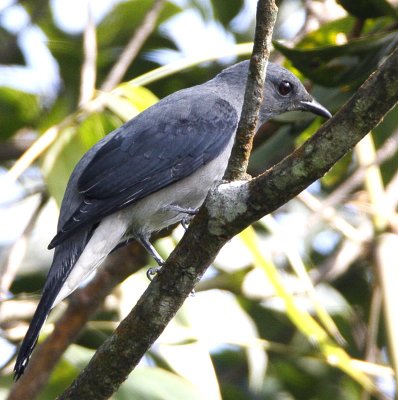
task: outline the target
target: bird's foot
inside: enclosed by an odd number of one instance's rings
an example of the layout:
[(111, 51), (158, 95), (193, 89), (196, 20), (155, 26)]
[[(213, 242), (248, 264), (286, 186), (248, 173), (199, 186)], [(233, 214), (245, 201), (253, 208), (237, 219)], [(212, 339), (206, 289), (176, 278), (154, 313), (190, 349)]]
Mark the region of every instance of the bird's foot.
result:
[(152, 281), (154, 277), (160, 270), (160, 269), (164, 266), (165, 262), (153, 246), (146, 237), (142, 236), (137, 238), (142, 245), (153, 258), (155, 260), (159, 267), (157, 268), (149, 268), (146, 274), (148, 279)]
[(183, 207), (176, 205), (170, 204), (168, 207), (169, 209), (192, 216), (196, 215), (200, 209), (196, 208)]
[(159, 268), (149, 268), (146, 273), (148, 280), (152, 282), (153, 279), (158, 273), (161, 269), (161, 267), (157, 267)]
[(198, 213), (199, 209), (197, 208), (179, 207), (181, 206), (171, 204), (167, 207), (170, 209), (186, 215), (181, 219), (181, 224), (184, 229), (187, 230), (190, 223), (196, 214)]
[(156, 258), (154, 255), (154, 258), (158, 265), (158, 267), (150, 268), (147, 270), (146, 275), (148, 279), (148, 280), (152, 282), (154, 278), (160, 271), (165, 264), (165, 262), (156, 252)]
[(185, 231), (187, 231), (187, 230), (189, 226), (189, 225), (193, 219), (194, 217), (194, 215), (187, 215), (181, 220), (181, 224)]

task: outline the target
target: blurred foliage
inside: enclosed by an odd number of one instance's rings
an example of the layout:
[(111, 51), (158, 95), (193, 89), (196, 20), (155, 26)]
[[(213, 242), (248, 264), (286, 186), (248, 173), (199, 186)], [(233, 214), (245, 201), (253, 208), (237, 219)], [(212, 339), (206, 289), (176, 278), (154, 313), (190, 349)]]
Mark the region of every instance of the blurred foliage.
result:
[(40, 113), (40, 105), (37, 96), (8, 87), (0, 87), (0, 123), (1, 127), (0, 134), (0, 139), (4, 140), (13, 135), (17, 131), (22, 128), (33, 128), (38, 120)]
[(338, 3), (342, 5), (350, 14), (354, 16), (362, 19), (373, 18), (384, 16), (394, 16), (396, 19), (398, 16), (397, 10), (386, 0), (355, 0), (357, 1), (349, 0), (338, 0)]
[(223, 24), (227, 26), (231, 21), (239, 12), (242, 8), (244, 1), (242, 0), (233, 0), (229, 1), (228, 7), (225, 7), (225, 3), (221, 0), (212, 0), (212, 4), (214, 12), (214, 17), (220, 21)]
[(4, 65), (11, 64), (23, 64), (24, 61), (22, 53), (17, 43), (17, 38), (2, 27), (0, 27), (0, 63)]
[[(374, 315), (383, 314), (377, 299), (379, 289), (378, 266), (374, 256), (380, 231), (373, 225), (373, 215), (381, 211), (368, 190), (374, 182), (365, 174), (356, 185), (347, 188), (334, 204), (331, 199), (362, 167), (357, 149), (341, 159), (324, 178), (309, 189), (312, 200), (301, 197), (290, 202), (274, 213), (272, 222), (265, 218), (228, 244), (197, 288), (196, 296), (189, 299), (141, 364), (114, 395), (113, 399), (314, 399), (370, 399), (393, 398), (395, 386), (385, 317), (374, 321)], [(36, 146), (37, 166), (27, 170), (17, 183), (24, 197), (31, 197), (31, 181), (44, 185), (50, 197), (60, 203), (69, 175), (82, 154), (105, 135), (161, 98), (175, 91), (207, 80), (223, 68), (225, 64), (213, 62), (195, 65), (194, 56), (183, 71), (171, 63), (172, 74), (165, 78), (158, 75), (147, 84), (137, 86), (132, 79), (158, 67), (157, 56), (159, 50), (178, 51), (181, 38), (173, 38), (163, 25), (188, 11), (197, 13), (204, 23), (214, 23), (237, 42), (252, 40), (254, 15), (247, 15), (254, 0), (187, 0), (185, 9), (171, 1), (166, 2), (155, 28), (128, 69), (121, 84), (110, 93), (96, 92), (94, 100), (84, 107), (79, 106), (81, 70), (84, 59), (82, 32), (64, 31), (57, 21), (54, 2), (47, 0), (23, 0), (0, 10), (1, 15), (17, 5), (26, 11), (30, 25), (39, 28), (46, 37), (46, 46), (58, 68), (59, 82), (53, 82), (53, 93), (20, 89), (21, 78), (18, 74), (0, 89), (0, 146), (18, 146), (27, 133), (37, 135), (40, 145)], [(295, 47), (276, 36), (272, 55), (303, 79), (318, 101), (335, 113), (398, 43), (397, 2), (384, 0), (353, 0), (323, 1), (279, 0), (280, 14), (288, 15), (293, 3), (297, 6), (294, 17), (315, 20), (320, 26), (308, 31), (308, 25), (293, 27)], [(123, 282), (92, 319), (74, 345), (70, 346), (38, 399), (54, 399), (91, 359), (94, 349), (104, 341), (135, 303), (147, 285), (145, 271), (140, 271)], [(96, 89), (100, 87), (153, 3), (149, 0), (126, 0), (114, 5), (97, 24), (98, 55), (96, 65)], [(277, 162), (317, 131), (324, 121), (307, 114), (294, 113), (281, 116), (262, 127), (257, 135), (249, 173), (257, 175)], [(13, 327), (23, 328), (32, 316), (21, 313), (25, 306), (17, 296), (38, 290), (48, 269), (48, 259), (38, 257), (37, 249), (44, 253), (46, 244), (43, 239), (27, 248), (22, 267), (9, 289), (17, 299), (1, 304), (0, 326), (3, 337), (16, 344), (21, 340), (21, 332), (15, 337)], [(397, 106), (372, 133), (376, 153), (390, 143), (391, 157), (381, 160), (379, 171), (386, 200), (389, 224), (383, 230), (397, 232), (397, 192), (389, 187), (398, 175), (397, 139), (398, 127)], [(26, 28), (11, 28), (0, 18), (0, 67), (11, 77), (13, 67), (18, 71), (30, 69), (29, 51), (21, 44), (21, 35)], [(56, 216), (46, 209), (37, 220), (32, 239), (48, 231), (49, 219), (54, 226)], [(156, 245), (163, 256), (169, 253), (182, 233), (179, 228), (168, 237), (158, 240)], [(5, 398), (12, 384), (10, 363), (4, 367), (0, 382), (0, 399)], [(10, 246), (19, 236), (10, 237), (0, 244), (0, 277), (5, 266)], [(0, 208), (0, 214), (27, 206), (18, 196), (12, 204)], [(371, 380), (386, 397), (363, 392)], [(16, 161), (3, 155), (0, 161), (6, 170)], [(29, 270), (25, 265), (36, 260), (37, 268)], [(3, 196), (14, 192), (8, 188), (0, 190)], [(13, 225), (27, 223), (14, 220)], [(372, 367), (373, 374), (365, 374)]]
[[(296, 48), (292, 49), (275, 42), (275, 47), (291, 61), (294, 66), (315, 83), (328, 87), (334, 87), (344, 85), (352, 85), (356, 86), (364, 81), (375, 68), (380, 61), (395, 48), (398, 42), (398, 31), (383, 33), (371, 35), (361, 38), (353, 39), (345, 45), (332, 45), (328, 44), (327, 47), (322, 47), (310, 49), (301, 49), (300, 43)], [(310, 43), (309, 38), (307, 38), (306, 45)]]

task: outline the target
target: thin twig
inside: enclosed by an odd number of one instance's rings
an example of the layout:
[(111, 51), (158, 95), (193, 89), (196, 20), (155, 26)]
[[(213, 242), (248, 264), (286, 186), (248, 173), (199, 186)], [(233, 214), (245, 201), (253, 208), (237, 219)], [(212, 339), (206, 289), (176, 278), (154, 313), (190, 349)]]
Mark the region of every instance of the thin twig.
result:
[[(392, 210), (396, 210), (398, 206), (398, 171), (393, 178), (389, 183), (386, 190), (386, 194), (388, 205), (388, 207)], [(398, 213), (394, 212), (391, 216), (389, 223), (391, 228), (394, 232), (398, 233)]]
[[(388, 224), (388, 215), (391, 211), (386, 208), (386, 202), (385, 191), (381, 172), (379, 166), (372, 165), (367, 167), (366, 167), (364, 180), (364, 184), (369, 200), (369, 204), (372, 209), (372, 221), (375, 230), (379, 232), (384, 231)], [(358, 143), (354, 150), (356, 156), (358, 160), (358, 164), (362, 167), (374, 163), (376, 159), (376, 152), (372, 134), (370, 132)]]
[(358, 236), (361, 237), (361, 241), (354, 240), (347, 238), (344, 240), (337, 250), (320, 265), (316, 269), (312, 269), (310, 273), (312, 281), (316, 284), (320, 282), (331, 282), (343, 275), (356, 260), (367, 257), (368, 251), (368, 243), (373, 239), (373, 234), (367, 222), (365, 222), (356, 227)]
[(42, 193), (37, 204), (33, 210), (21, 235), (12, 246), (10, 250), (6, 261), (4, 267), (0, 268), (0, 300), (3, 296), (5, 297), (12, 283), (24, 257), (27, 247), (28, 238), (34, 227), (41, 210), (47, 201), (48, 197)]
[(141, 24), (135, 32), (134, 36), (130, 40), (126, 46), (118, 60), (109, 73), (101, 87), (101, 91), (110, 91), (122, 80), (128, 68), (151, 33), (152, 33), (156, 26), (156, 22), (165, 3), (165, 0), (155, 0), (151, 8), (145, 16)]
[[(347, 238), (351, 240), (360, 242), (364, 239), (357, 231), (354, 226), (353, 226), (342, 217), (339, 214), (335, 208), (331, 207), (325, 207), (322, 201), (307, 191), (304, 191), (297, 196), (297, 197), (307, 208), (315, 213), (319, 216), (325, 221)], [(314, 221), (311, 215), (307, 222), (307, 226), (314, 226)]]
[(14, 160), (20, 157), (32, 144), (37, 137), (37, 133), (31, 129), (27, 128), (23, 128), (15, 133), (12, 138), (6, 141), (2, 141), (0, 148), (0, 162)]
[(90, 0), (86, 0), (87, 6), (87, 23), (84, 32), (83, 40), (84, 56), (84, 60), (81, 73), (81, 80), (79, 104), (81, 106), (91, 100), (94, 96), (95, 91), (96, 73), (97, 48), (96, 29), (91, 10), (91, 4)]
[[(366, 362), (373, 363), (377, 361), (376, 353), (377, 347), (377, 342), (379, 327), (381, 310), (382, 306), (382, 293), (380, 285), (375, 285), (373, 290), (370, 308), (368, 325), (366, 333), (366, 343), (365, 358)], [(364, 390), (363, 389), (360, 400), (370, 400), (370, 393)]]
[(77, 113), (72, 113), (58, 124), (54, 125), (46, 130), (42, 135), (38, 137), (36, 141), (29, 147), (10, 169), (5, 176), (5, 180), (7, 184), (14, 182), (18, 179), (21, 175), (46, 149), (50, 147), (52, 143), (56, 140), (60, 133), (64, 129), (71, 124), (75, 120)]
[(229, 181), (242, 179), (246, 176), (246, 172), (250, 155), (252, 148), (253, 138), (256, 132), (259, 111), (263, 98), (264, 83), (266, 74), (266, 70), (271, 47), (271, 42), (273, 29), (276, 19), (278, 8), (273, 0), (259, 0), (257, 6), (255, 37), (245, 92), (244, 102), (235, 140), (230, 159), (224, 178)]
[(391, 137), (387, 139), (383, 145), (377, 151), (374, 161), (366, 164), (360, 167), (335, 190), (323, 201), (323, 207), (333, 207), (341, 203), (344, 199), (348, 197), (351, 192), (361, 185), (365, 176), (367, 168), (374, 166), (379, 166), (389, 159), (392, 158), (398, 149), (398, 129)]

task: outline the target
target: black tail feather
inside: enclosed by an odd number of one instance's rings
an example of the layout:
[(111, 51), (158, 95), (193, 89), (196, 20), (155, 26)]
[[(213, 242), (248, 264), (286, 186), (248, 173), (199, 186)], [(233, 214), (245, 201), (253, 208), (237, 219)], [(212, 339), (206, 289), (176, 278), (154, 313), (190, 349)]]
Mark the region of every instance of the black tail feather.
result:
[(18, 353), (16, 363), (14, 369), (14, 379), (18, 380), (24, 372), (28, 364), (30, 358), (38, 339), (40, 331), (46, 320), (50, 312), (56, 298), (76, 262), (80, 256), (92, 234), (93, 228), (78, 233), (74, 238), (63, 243), (56, 248), (52, 265), (48, 274), (46, 282), (43, 291), (41, 299), (33, 316), (32, 320)]
[(14, 369), (14, 379), (18, 380), (24, 372), (27, 366), (38, 339), (40, 331), (46, 320), (60, 291), (74, 266), (92, 235), (97, 225), (95, 225), (82, 230), (69, 239), (57, 246), (55, 250), (53, 262), (48, 274), (40, 302), (33, 316), (32, 320), (18, 353)]
[(57, 290), (44, 291), (41, 299), (35, 312), (30, 325), (19, 350), (14, 369), (14, 381), (18, 380), (24, 372), (38, 339), (40, 331), (46, 320), (51, 310), (52, 305), (60, 289), (61, 288), (53, 288)]

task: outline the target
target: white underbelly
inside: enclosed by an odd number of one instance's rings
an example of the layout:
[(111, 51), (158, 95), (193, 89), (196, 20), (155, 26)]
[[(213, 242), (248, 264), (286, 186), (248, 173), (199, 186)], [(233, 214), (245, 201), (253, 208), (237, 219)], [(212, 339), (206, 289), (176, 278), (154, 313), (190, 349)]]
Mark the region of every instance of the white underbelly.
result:
[(104, 260), (107, 255), (114, 249), (127, 230), (128, 221), (124, 220), (118, 212), (103, 219), (96, 229), (73, 268), (57, 296), (52, 307), (56, 306), (59, 303), (77, 288)]

